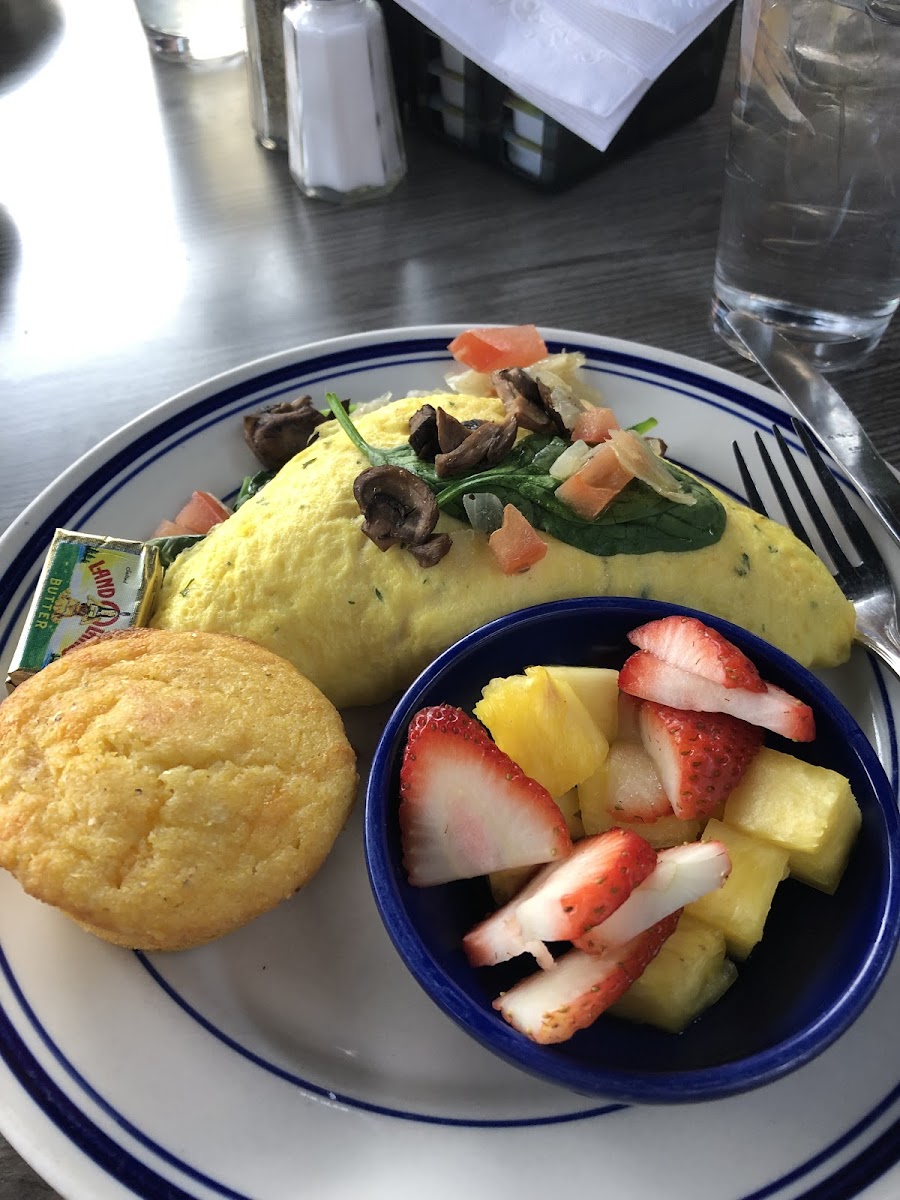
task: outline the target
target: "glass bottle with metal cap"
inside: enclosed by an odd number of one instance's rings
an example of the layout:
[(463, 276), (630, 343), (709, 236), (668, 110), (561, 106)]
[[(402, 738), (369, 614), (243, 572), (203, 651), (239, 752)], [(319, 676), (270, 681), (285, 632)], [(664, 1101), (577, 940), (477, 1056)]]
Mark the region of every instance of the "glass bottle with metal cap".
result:
[(284, 23), (289, 165), (293, 178), (305, 195), (338, 203), (374, 199), (388, 194), (405, 175), (406, 165), (383, 16), (377, 0), (295, 0), (285, 8)]
[(287, 150), (287, 126), (283, 26), (284, 0), (244, 0), (247, 52), (248, 80), (251, 123), (257, 139), (265, 149), (283, 151)]

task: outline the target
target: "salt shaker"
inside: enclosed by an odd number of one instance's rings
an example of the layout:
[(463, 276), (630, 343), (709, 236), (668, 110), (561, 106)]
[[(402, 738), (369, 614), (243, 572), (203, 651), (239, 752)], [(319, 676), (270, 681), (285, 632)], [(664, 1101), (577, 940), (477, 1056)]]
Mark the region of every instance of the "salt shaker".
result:
[(383, 16), (377, 0), (295, 0), (284, 9), (284, 35), (288, 117), (289, 167), (296, 182), (305, 195), (337, 203), (378, 198), (390, 192), (405, 175), (406, 166)]

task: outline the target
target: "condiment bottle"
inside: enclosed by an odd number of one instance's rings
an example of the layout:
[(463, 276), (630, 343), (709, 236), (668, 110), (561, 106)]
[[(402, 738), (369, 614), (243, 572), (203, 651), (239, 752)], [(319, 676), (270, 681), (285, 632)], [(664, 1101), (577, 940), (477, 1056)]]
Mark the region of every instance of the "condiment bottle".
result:
[(257, 139), (266, 150), (287, 150), (286, 86), (285, 75), (283, 28), (284, 0), (244, 0), (245, 24), (246, 28), (248, 77), (251, 122)]
[(284, 34), (287, 93), (289, 166), (297, 185), (308, 196), (339, 203), (376, 198), (389, 193), (405, 175), (406, 167), (383, 16), (377, 0), (295, 0), (284, 9)]

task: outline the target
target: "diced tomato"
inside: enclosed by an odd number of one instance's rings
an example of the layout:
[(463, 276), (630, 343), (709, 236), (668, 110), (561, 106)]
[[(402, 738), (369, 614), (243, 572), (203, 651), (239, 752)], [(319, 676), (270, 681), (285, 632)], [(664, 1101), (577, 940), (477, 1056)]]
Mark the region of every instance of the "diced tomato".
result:
[(634, 478), (633, 473), (622, 466), (611, 444), (603, 443), (588, 461), (577, 473), (583, 482), (591, 486), (607, 488), (618, 491)]
[(576, 473), (557, 488), (556, 494), (560, 500), (585, 520), (594, 520), (618, 494), (620, 489), (613, 489), (593, 486), (583, 481)]
[(205, 534), (215, 525), (225, 520), (231, 514), (230, 510), (215, 497), (207, 492), (195, 491), (190, 499), (178, 513), (175, 518), (175, 523), (185, 527), (190, 532)]
[(585, 411), (576, 420), (571, 435), (573, 441), (581, 440), (590, 445), (597, 445), (609, 439), (610, 430), (619, 430), (620, 426), (612, 410), (604, 407), (596, 407)]
[(494, 554), (502, 571), (509, 575), (526, 571), (542, 559), (547, 551), (547, 544), (541, 539), (527, 520), (514, 505), (508, 504), (504, 507), (501, 527), (489, 536), (489, 547)]
[(465, 331), (449, 344), (448, 349), (457, 360), (473, 370), (484, 373), (511, 367), (527, 367), (548, 355), (547, 347), (534, 325), (473, 329)]
[(185, 526), (166, 519), (160, 522), (152, 536), (155, 538), (166, 537), (178, 537), (194, 533), (194, 531)]
[(612, 446), (604, 443), (584, 466), (556, 489), (556, 496), (584, 519), (593, 520), (609, 504), (634, 477), (631, 473), (621, 466)]

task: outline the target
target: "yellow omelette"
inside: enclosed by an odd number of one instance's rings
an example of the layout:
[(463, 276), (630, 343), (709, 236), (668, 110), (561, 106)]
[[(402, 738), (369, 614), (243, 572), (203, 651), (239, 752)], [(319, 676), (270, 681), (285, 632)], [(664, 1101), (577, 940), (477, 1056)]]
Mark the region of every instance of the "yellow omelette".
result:
[[(809, 666), (834, 666), (848, 658), (856, 615), (819, 558), (781, 526), (720, 495), (728, 516), (720, 542), (697, 550), (597, 557), (547, 536), (547, 556), (524, 574), (503, 575), (483, 534), (443, 514), (436, 529), (452, 536), (452, 550), (433, 567), (421, 568), (410, 553), (397, 546), (382, 552), (359, 530), (363, 519), (353, 496), (353, 480), (369, 464), (334, 421), (326, 423), (315, 443), (292, 459), (264, 489), (176, 561), (167, 572), (152, 624), (163, 628), (208, 630), (243, 635), (288, 659), (339, 707), (377, 703), (407, 685), (436, 655), (466, 633), (508, 612), (554, 599), (595, 595), (645, 597), (689, 606), (726, 618), (765, 638)], [(410, 416), (425, 403), (441, 405), (462, 421), (472, 418), (503, 419), (500, 401), (452, 394), (401, 399), (356, 420), (360, 432), (373, 446), (392, 447), (407, 441)]]

